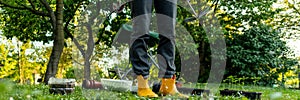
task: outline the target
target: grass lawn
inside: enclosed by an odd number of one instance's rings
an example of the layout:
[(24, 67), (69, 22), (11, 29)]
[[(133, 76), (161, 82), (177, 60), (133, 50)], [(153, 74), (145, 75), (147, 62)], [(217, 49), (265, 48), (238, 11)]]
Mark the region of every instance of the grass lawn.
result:
[[(0, 83), (0, 100), (89, 100), (89, 99), (93, 100), (97, 99), (97, 100), (101, 99), (120, 100), (140, 100), (138, 99), (146, 100), (150, 98), (141, 98), (136, 95), (129, 92), (117, 92), (101, 90), (91, 90), (83, 89), (80, 87), (76, 87), (74, 92), (68, 95), (58, 95), (50, 94), (49, 91), (49, 87), (45, 85), (18, 85), (14, 83), (5, 81)], [(221, 90), (226, 88), (234, 90), (239, 90), (257, 92), (262, 92), (262, 100), (300, 100), (300, 90), (296, 90), (280, 88), (261, 87), (257, 86), (246, 86), (234, 85), (222, 84), (219, 89)], [(215, 100), (247, 100), (247, 98), (241, 96), (239, 97), (235, 97), (231, 96), (223, 97), (218, 93), (214, 96)], [(161, 97), (150, 100), (158, 100), (162, 99), (167, 100), (176, 99), (176, 97), (170, 97), (166, 96), (168, 97)], [(207, 96), (192, 96), (188, 99), (192, 100), (196, 100), (205, 98)], [(204, 85), (198, 84), (197, 87), (200, 88), (204, 87)]]

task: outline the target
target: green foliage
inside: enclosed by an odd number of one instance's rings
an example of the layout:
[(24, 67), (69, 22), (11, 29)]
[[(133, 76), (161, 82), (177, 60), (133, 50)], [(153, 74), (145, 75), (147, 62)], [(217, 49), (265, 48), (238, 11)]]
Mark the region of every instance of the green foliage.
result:
[(70, 67), (72, 68), (70, 68), (66, 70), (66, 74), (64, 74), (64, 77), (67, 78), (71, 78), (75, 79), (76, 77), (75, 78), (74, 68)]
[[(46, 13), (48, 14), (48, 12), (44, 6), (40, 1), (34, 2), (31, 4), (26, 0), (15, 0), (5, 1), (1, 0), (2, 3), (8, 4), (14, 7), (14, 8), (9, 7), (7, 6), (3, 6), (0, 11), (1, 15), (0, 24), (4, 25), (6, 27), (4, 28), (3, 29), (3, 33), (6, 37), (11, 39), (15, 36), (16, 37), (21, 41), (25, 41), (29, 40), (36, 41), (42, 41), (45, 43), (49, 42), (53, 39), (52, 35), (53, 31), (52, 23), (49, 15), (42, 15), (37, 13), (38, 12), (42, 13)], [(64, 0), (64, 22), (66, 26), (67, 30), (69, 27), (70, 29), (74, 28), (74, 19), (75, 13), (80, 7), (80, 5), (85, 5), (89, 2), (83, 2), (86, 0)], [(52, 8), (53, 10), (55, 6), (55, 1), (47, 0), (46, 0)], [(72, 37), (72, 34), (66, 34), (65, 37), (66, 38)], [(31, 11), (27, 9), (31, 9), (32, 11)], [(31, 5), (29, 6), (26, 5)]]
[[(271, 27), (263, 25), (259, 25), (252, 28), (247, 31), (243, 34), (232, 34), (231, 38), (227, 38), (227, 45), (231, 45), (226, 49), (228, 50), (227, 54), (228, 58), (227, 65), (227, 71), (226, 76), (232, 75), (239, 77), (245, 77), (252, 78), (257, 77), (261, 79), (259, 81), (261, 85), (270, 85), (275, 84), (278, 77), (279, 73), (286, 72), (292, 68), (296, 63), (296, 61), (292, 59), (286, 58), (285, 55), (292, 53), (287, 46), (285, 41), (281, 40), (282, 37), (280, 33), (273, 30)], [(244, 81), (251, 84), (254, 80), (250, 79)]]
[[(115, 14), (117, 15), (116, 17), (109, 15), (106, 16), (106, 19), (102, 19), (104, 20), (102, 24), (104, 26), (99, 29), (99, 34), (97, 34), (98, 41), (97, 39), (96, 44), (100, 44), (98, 43), (102, 42), (106, 45), (110, 47), (111, 47), (115, 37), (117, 34), (117, 33), (123, 24), (128, 23), (130, 21), (131, 15), (130, 4), (128, 3), (126, 4), (125, 5), (124, 10), (120, 12), (116, 13), (115, 12), (111, 12), (111, 14)], [(106, 29), (109, 27), (109, 30)]]
[[(6, 27), (4, 28), (3, 29), (3, 34), (7, 37), (11, 39), (12, 38), (15, 36), (21, 41), (34, 40), (47, 42), (52, 39), (49, 34), (49, 31), (52, 31), (51, 24), (50, 22), (49, 24), (50, 19), (46, 17), (33, 14), (31, 12), (24, 10), (13, 9), (5, 7), (2, 7), (1, 16), (0, 23), (4, 25)], [(24, 0), (19, 1), (13, 0), (12, 0), (5, 2), (7, 3), (16, 6), (20, 6), (17, 4), (21, 3), (22, 4), (26, 4), (26, 1)], [(40, 5), (36, 4), (37, 7), (43, 11), (45, 11), (45, 8)]]
[(292, 53), (288, 47), (286, 46), (286, 42), (282, 40), (285, 34), (280, 31), (273, 29), (272, 30), (273, 26), (267, 26), (270, 22), (274, 21), (273, 17), (283, 9), (276, 9), (272, 8), (273, 3), (277, 0), (261, 1), (256, 0), (240, 1), (236, 1), (221, 0), (219, 10), (217, 11), (217, 15), (223, 27), (226, 31), (225, 32), (227, 48), (227, 57), (228, 57), (226, 70), (225, 81), (231, 80), (230, 77), (235, 77), (234, 81), (241, 81), (247, 83), (251, 83), (255, 82), (262, 85), (271, 85), (278, 82), (277, 80), (279, 73), (284, 72), (291, 69), (296, 63), (294, 59), (286, 58)]
[(234, 34), (246, 30), (253, 26), (255, 26), (260, 23), (262, 23), (266, 24), (266, 21), (272, 19), (274, 15), (280, 11), (279, 9), (271, 9), (272, 5), (276, 0), (261, 1), (257, 0), (238, 1), (222, 0), (220, 2), (220, 10), (217, 11), (217, 14), (222, 25), (226, 27), (224, 28), (228, 31), (234, 32), (232, 33)]

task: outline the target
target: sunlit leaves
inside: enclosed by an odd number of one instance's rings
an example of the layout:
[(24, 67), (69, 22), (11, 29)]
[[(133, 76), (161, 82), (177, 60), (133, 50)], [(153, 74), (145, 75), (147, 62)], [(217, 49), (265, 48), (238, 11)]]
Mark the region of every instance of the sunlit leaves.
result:
[[(264, 23), (264, 21), (269, 19), (274, 18), (271, 16), (273, 16), (279, 11), (275, 11), (271, 9), (271, 7), (275, 0), (261, 1), (257, 0), (239, 1), (225, 0), (221, 0), (220, 3), (220, 8), (217, 14), (218, 15), (220, 20), (221, 20), (221, 24), (225, 25), (225, 26), (229, 24), (229, 25), (233, 27), (226, 27), (224, 28), (228, 31), (231, 31), (235, 33), (240, 32), (246, 31), (248, 29), (252, 26), (254, 26), (258, 24), (259, 23)], [(234, 26), (238, 24), (241, 24), (238, 26)], [(239, 30), (237, 29), (242, 28), (244, 29)], [(234, 27), (236, 28), (231, 28)]]
[(270, 23), (275, 27), (273, 28), (275, 28), (281, 31), (286, 34), (285, 37), (285, 38), (290, 39), (299, 39), (300, 37), (299, 33), (300, 31), (299, 25), (300, 17), (300, 1), (298, 0), (282, 0), (280, 1), (279, 1), (274, 4), (274, 8), (279, 9), (281, 9), (280, 13), (276, 14), (274, 18), (274, 21)]
[[(19, 42), (15, 43), (10, 40), (0, 40), (3, 41), (7, 41), (4, 43), (0, 43), (0, 52), (1, 50), (0, 57), (0, 64), (3, 65), (0, 69), (0, 78), (10, 78), (15, 81), (17, 82), (24, 83), (32, 84), (34, 83), (34, 79), (33, 74), (41, 74), (45, 73), (46, 68), (45, 64), (46, 62), (44, 59), (48, 58), (50, 56), (44, 56), (44, 54), (45, 54), (43, 50), (37, 50), (33, 52), (28, 50), (30, 50), (31, 46), (31, 42), (23, 43)], [(12, 39), (16, 41), (16, 38)]]

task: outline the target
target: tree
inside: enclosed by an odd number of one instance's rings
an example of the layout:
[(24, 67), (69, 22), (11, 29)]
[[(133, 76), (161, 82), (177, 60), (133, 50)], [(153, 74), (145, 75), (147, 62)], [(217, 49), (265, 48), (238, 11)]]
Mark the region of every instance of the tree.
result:
[[(81, 10), (81, 11), (76, 18), (77, 18), (78, 25), (73, 29), (66, 29), (67, 34), (73, 34), (72, 39), (75, 45), (81, 54), (81, 57), (83, 57), (83, 65), (82, 62), (80, 61), (75, 61), (80, 64), (78, 65), (82, 65), (84, 66), (84, 79), (87, 80), (91, 79), (91, 69), (92, 61), (95, 60), (94, 58), (97, 53), (95, 55), (94, 48), (95, 50), (95, 45), (100, 45), (100, 43), (103, 43), (108, 46), (111, 47), (112, 41), (116, 32), (115, 26), (121, 26), (121, 23), (118, 22), (114, 24), (111, 24), (115, 21), (110, 21), (111, 15), (120, 9), (113, 10), (111, 5), (106, 5), (109, 4), (113, 4), (114, 2), (110, 0), (91, 0), (88, 5)], [(106, 30), (108, 26), (112, 26), (110, 30)], [(116, 20), (120, 22), (121, 19)], [(122, 5), (124, 7), (125, 5), (126, 4)], [(104, 52), (99, 52), (102, 53)]]
[[(27, 39), (48, 42), (53, 39), (53, 47), (47, 67), (46, 73), (44, 77), (44, 82), (47, 83), (50, 77), (55, 77), (57, 70), (61, 54), (63, 50), (64, 46), (64, 41), (65, 37), (64, 33), (64, 29), (71, 28), (72, 25), (71, 22), (73, 19), (76, 12), (80, 6), (84, 4), (82, 0), (65, 1), (61, 0), (50, 1), (44, 0), (35, 1), (31, 0), (12, 0), (8, 1), (0, 0), (0, 7), (2, 8), (1, 13), (2, 19), (1, 23), (5, 25), (5, 29), (4, 27), (3, 30), (4, 35), (10, 38), (14, 36), (23, 41), (27, 41)], [(66, 35), (66, 37), (70, 37), (70, 35)], [(64, 11), (67, 14), (63, 14)]]

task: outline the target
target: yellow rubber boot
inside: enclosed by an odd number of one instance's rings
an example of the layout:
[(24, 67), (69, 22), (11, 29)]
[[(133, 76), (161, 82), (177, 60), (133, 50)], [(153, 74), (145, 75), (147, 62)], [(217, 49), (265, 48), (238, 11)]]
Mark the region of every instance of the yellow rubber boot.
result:
[(144, 97), (148, 97), (153, 98), (154, 97), (158, 97), (158, 95), (156, 94), (149, 88), (148, 81), (147, 79), (144, 79), (142, 75), (138, 75), (140, 76), (137, 76), (138, 87), (138, 91), (137, 92), (138, 96)]
[(175, 83), (175, 79), (176, 79), (175, 75), (171, 78), (162, 78), (162, 81), (161, 86), (159, 90), (159, 93), (163, 95), (180, 96), (178, 97), (185, 98), (189, 98), (189, 96), (182, 94), (177, 90)]

